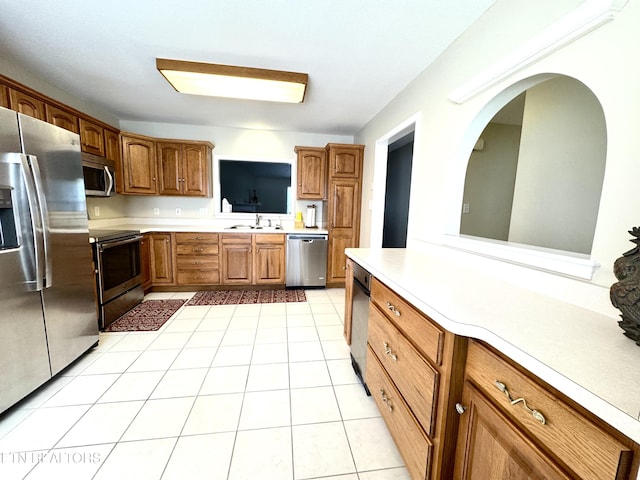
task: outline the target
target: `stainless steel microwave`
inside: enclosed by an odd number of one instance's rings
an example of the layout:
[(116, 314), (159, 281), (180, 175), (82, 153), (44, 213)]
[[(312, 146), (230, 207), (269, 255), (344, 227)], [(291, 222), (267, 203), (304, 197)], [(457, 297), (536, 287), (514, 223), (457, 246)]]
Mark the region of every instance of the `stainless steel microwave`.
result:
[(85, 194), (89, 196), (108, 197), (114, 195), (115, 191), (115, 162), (105, 158), (83, 153), (82, 156), (82, 161), (85, 190)]

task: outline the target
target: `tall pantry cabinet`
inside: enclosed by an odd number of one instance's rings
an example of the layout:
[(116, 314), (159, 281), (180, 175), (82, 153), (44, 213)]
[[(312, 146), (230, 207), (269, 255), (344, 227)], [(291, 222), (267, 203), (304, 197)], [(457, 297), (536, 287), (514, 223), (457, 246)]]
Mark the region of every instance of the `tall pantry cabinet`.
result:
[(328, 186), (327, 190), (328, 204), (328, 242), (327, 285), (344, 285), (346, 276), (346, 260), (345, 249), (359, 246), (363, 162), (364, 145), (338, 144), (329, 143), (326, 148), (328, 163)]

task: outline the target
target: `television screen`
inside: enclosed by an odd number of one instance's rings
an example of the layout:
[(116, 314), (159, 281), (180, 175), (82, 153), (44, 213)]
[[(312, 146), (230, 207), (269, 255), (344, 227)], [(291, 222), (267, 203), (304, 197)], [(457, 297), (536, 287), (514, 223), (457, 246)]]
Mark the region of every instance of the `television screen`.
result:
[(219, 159), (220, 198), (220, 211), (225, 211), (221, 208), (224, 198), (231, 204), (232, 212), (286, 214), (291, 213), (293, 205), (292, 196), (292, 172), (291, 163), (283, 162), (237, 160)]

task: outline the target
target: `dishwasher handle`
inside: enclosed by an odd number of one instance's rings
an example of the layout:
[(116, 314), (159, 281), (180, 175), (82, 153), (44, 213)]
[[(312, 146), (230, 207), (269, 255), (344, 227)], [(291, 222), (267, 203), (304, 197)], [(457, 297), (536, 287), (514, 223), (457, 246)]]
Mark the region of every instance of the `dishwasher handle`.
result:
[(325, 241), (328, 239), (327, 235), (288, 235), (287, 238), (289, 240), (298, 240), (303, 241), (307, 243), (311, 243), (314, 241)]

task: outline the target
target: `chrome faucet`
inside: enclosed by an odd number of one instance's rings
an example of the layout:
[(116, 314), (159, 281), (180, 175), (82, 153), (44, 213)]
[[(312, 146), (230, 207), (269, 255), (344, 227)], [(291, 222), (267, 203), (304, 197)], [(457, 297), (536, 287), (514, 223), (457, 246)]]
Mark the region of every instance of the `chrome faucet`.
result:
[(260, 226), (260, 222), (262, 218), (259, 214), (256, 214), (256, 226)]

